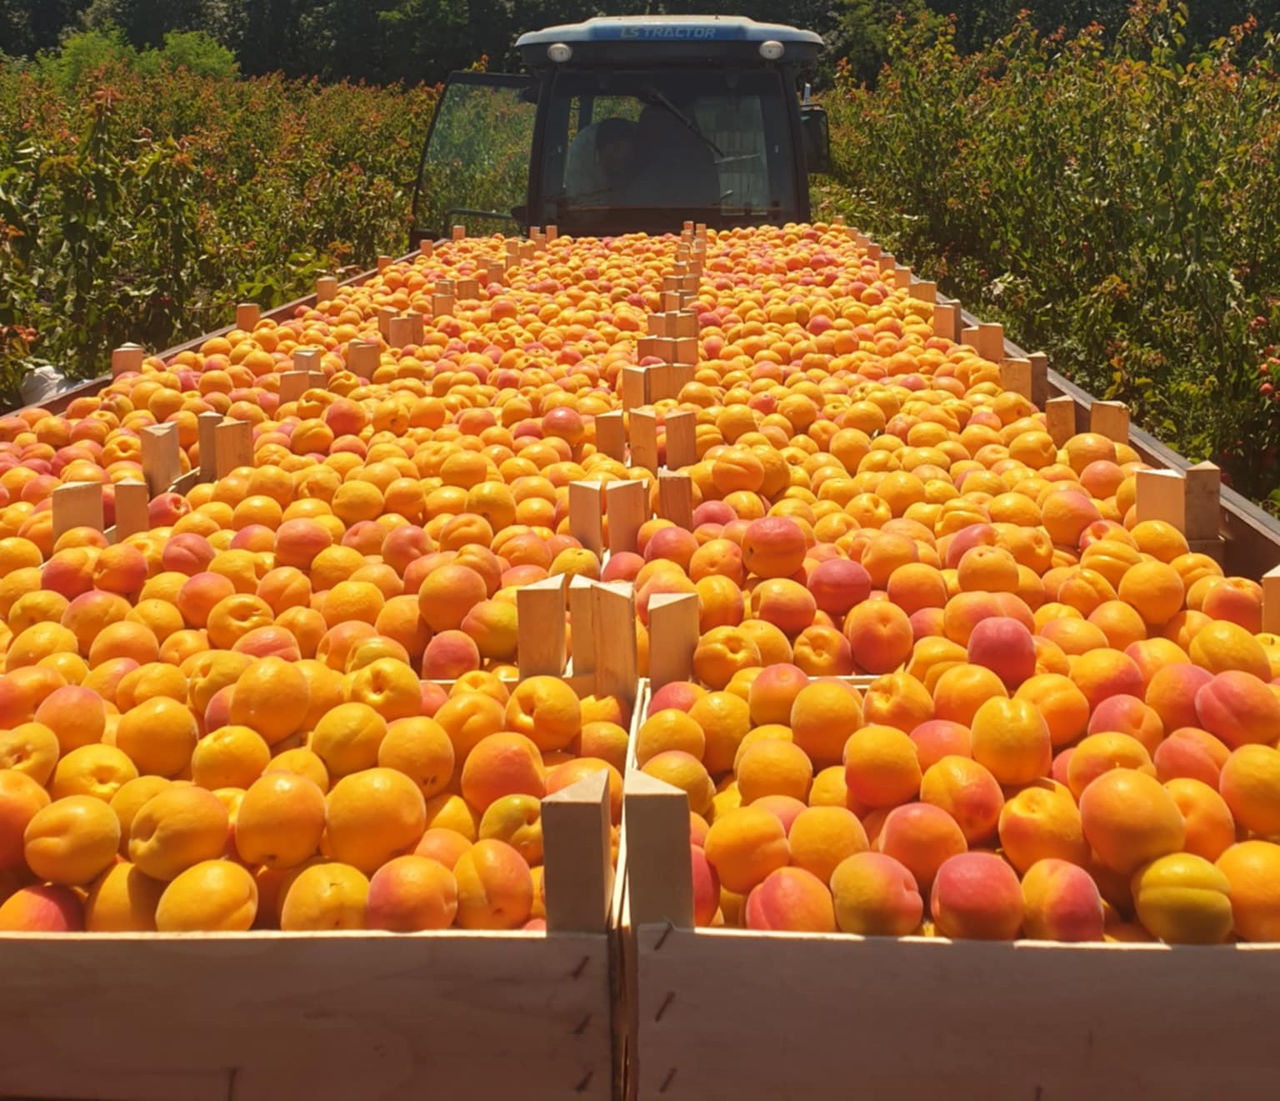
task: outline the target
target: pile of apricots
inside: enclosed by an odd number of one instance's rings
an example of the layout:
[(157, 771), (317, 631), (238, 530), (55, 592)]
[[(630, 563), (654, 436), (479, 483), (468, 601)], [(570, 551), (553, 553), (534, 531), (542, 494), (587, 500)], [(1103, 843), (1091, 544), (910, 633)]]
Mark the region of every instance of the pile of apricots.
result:
[[(698, 260), (698, 365), (676, 397), (655, 402), (662, 462), (664, 417), (691, 410), (697, 427), (691, 527), (660, 517), (654, 474), (596, 449), (596, 417), (621, 408), (622, 368), (655, 364), (638, 350), (682, 245), (677, 237), (559, 238), (510, 263), (502, 237), (446, 241), (313, 305), (124, 373), (60, 413), (26, 408), (0, 421), (0, 931), (543, 928), (541, 798), (605, 769), (616, 830), (625, 769), (634, 766), (688, 793), (697, 920), (767, 930), (1198, 943), (1280, 939), (1280, 638), (1262, 633), (1261, 588), (1192, 549), (1176, 527), (1135, 514), (1137, 455), (1127, 444), (1085, 432), (1057, 446), (1032, 402), (1000, 387), (1000, 366), (933, 332), (932, 306), (894, 283), (848, 228), (818, 224), (715, 232), (682, 246)], [(650, 601), (659, 593), (696, 595), (699, 623), (690, 679), (659, 687), (634, 727), (626, 700), (579, 696), (559, 677), (517, 678), (518, 590), (558, 574), (633, 584), (640, 672), (648, 667)], [(176, 425), (182, 470), (203, 468), (198, 417), (210, 411), (252, 424), (253, 464), (150, 499), (149, 529), (121, 539), (81, 526), (54, 536), (52, 492), (69, 481), (102, 483), (106, 525), (113, 524), (115, 485), (142, 477), (142, 435), (151, 425)], [(647, 479), (654, 508), (631, 548), (598, 555), (569, 534), (569, 483)], [(281, 381), (299, 350), (315, 349), (324, 381), (282, 402)], [(379, 321), (411, 311), (423, 315), (421, 342), (389, 347)], [(347, 363), (353, 340), (378, 344), (378, 365), (358, 375)], [(443, 279), (475, 290), (433, 318), (433, 296)]]

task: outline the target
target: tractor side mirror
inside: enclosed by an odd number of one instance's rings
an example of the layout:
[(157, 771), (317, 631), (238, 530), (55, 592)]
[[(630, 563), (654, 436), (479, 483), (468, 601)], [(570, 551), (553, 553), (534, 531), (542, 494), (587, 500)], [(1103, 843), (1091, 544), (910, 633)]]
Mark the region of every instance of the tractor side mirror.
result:
[(828, 121), (825, 109), (819, 106), (808, 104), (800, 107), (801, 130), (805, 150), (808, 173), (828, 173), (831, 169), (830, 142)]

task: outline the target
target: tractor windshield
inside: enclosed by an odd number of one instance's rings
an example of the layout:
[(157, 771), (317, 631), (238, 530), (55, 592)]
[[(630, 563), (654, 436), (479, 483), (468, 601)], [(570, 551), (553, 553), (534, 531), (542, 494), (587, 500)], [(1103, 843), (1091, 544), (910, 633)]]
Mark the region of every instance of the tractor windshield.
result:
[(560, 72), (552, 82), (545, 117), (541, 192), (544, 208), (535, 222), (555, 223), (565, 232), (678, 229), (685, 217), (725, 225), (787, 220), (796, 206), (796, 184), (787, 97), (780, 74), (772, 71), (662, 69), (633, 71), (583, 70)]

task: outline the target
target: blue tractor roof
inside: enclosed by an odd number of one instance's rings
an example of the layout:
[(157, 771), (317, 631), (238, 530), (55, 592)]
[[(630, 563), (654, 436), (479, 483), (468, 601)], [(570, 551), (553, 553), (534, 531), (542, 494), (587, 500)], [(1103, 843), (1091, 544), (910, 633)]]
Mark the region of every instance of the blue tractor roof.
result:
[[(650, 64), (729, 61), (765, 63), (759, 47), (770, 41), (783, 47), (779, 58), (769, 58), (787, 63), (810, 62), (816, 58), (824, 43), (816, 33), (781, 24), (759, 22), (745, 17), (709, 15), (672, 16), (597, 17), (579, 23), (559, 25), (521, 35), (515, 44), (527, 66), (539, 69), (553, 64), (592, 65), (632, 61)], [(566, 62), (554, 62), (548, 56), (549, 47), (568, 46), (571, 55)]]

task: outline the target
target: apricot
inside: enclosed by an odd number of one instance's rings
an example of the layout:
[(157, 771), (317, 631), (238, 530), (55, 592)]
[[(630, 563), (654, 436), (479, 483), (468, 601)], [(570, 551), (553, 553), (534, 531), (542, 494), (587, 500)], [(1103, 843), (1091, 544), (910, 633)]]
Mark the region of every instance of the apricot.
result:
[(1233, 918), (1230, 880), (1221, 870), (1202, 857), (1183, 852), (1163, 856), (1142, 867), (1134, 874), (1132, 890), (1137, 917), (1144, 927), (1165, 942), (1176, 944), (1215, 944), (1224, 942), (1232, 931)]
[(1105, 909), (1095, 881), (1085, 869), (1074, 863), (1054, 858), (1043, 858), (1025, 869), (1021, 885), (1024, 908), (1023, 932), (1028, 938), (1066, 942), (1102, 941), (1104, 937)]
[(447, 928), (452, 925), (458, 909), (458, 886), (452, 870), (437, 861), (420, 855), (409, 854), (392, 859), (375, 871), (369, 883), (366, 911), (366, 926), (371, 929), (407, 932)]
[(1185, 824), (1176, 802), (1154, 777), (1131, 769), (1115, 769), (1103, 773), (1085, 788), (1079, 799), (1080, 816), (1085, 838), (1104, 867), (1121, 874), (1130, 874), (1141, 865), (1181, 849), (1185, 841)]
[(1244, 940), (1254, 942), (1280, 940), (1280, 845), (1261, 840), (1246, 840), (1230, 846), (1215, 862), (1215, 866), (1227, 879), (1235, 933)]
[(860, 852), (843, 859), (831, 875), (830, 884), (837, 927), (843, 932), (867, 936), (907, 936), (918, 931), (924, 911), (924, 903), (912, 873), (896, 859), (878, 852)]
[(969, 939), (1011, 940), (1017, 937), (1024, 921), (1024, 906), (1021, 886), (1012, 868), (997, 856), (984, 852), (967, 852), (951, 856), (938, 868), (931, 897), (930, 911), (939, 934), (952, 938)]
[(708, 832), (704, 849), (707, 858), (722, 884), (731, 891), (746, 895), (771, 872), (789, 864), (789, 849), (786, 833), (780, 820), (768, 811), (757, 807), (742, 806), (716, 817)]

